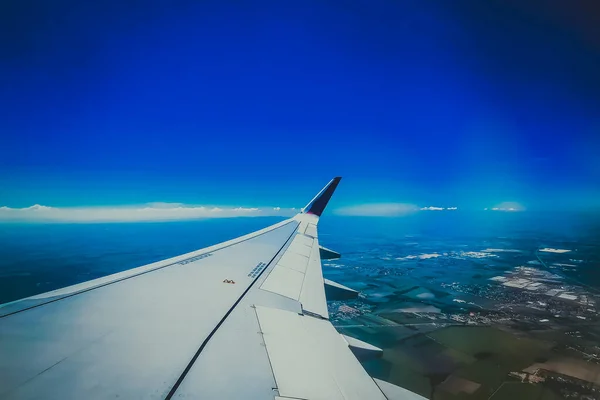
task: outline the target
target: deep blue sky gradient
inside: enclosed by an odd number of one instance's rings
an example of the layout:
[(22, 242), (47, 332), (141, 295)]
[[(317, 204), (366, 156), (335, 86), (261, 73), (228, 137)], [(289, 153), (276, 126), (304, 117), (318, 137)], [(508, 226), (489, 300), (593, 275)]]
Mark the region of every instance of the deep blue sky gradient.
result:
[(23, 207), (37, 203), (50, 206), (132, 204), (157, 201), (199, 204), (301, 206), (333, 176), (345, 176), (334, 202), (338, 205), (378, 202), (406, 202), (427, 205), (484, 208), (506, 201), (518, 201), (530, 209), (586, 208), (600, 204), (600, 12), (591, 2), (503, 1), (307, 1), (144, 1), (9, 0), (0, 4), (0, 133), (0, 206)]

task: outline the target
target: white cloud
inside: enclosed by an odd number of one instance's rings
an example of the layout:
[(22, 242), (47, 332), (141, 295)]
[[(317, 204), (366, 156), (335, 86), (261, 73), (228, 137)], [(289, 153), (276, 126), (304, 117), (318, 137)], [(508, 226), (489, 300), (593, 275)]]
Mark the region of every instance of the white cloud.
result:
[(409, 255), (405, 257), (399, 257), (395, 259), (398, 260), (407, 260), (418, 259), (416, 258), (423, 260), (434, 258), (441, 257), (441, 255), (437, 253), (431, 253), (431, 254), (411, 255)]
[(344, 207), (335, 210), (335, 213), (339, 215), (354, 216), (384, 216), (389, 217), (406, 215), (418, 210), (418, 209), (415, 205), (402, 203), (373, 203), (369, 204), (366, 204)]
[(177, 203), (159, 202), (153, 202), (145, 204), (146, 207), (155, 208), (169, 208), (180, 207), (184, 207), (186, 206), (182, 203)]
[[(490, 209), (493, 211), (524, 211), (525, 209), (521, 204), (514, 202), (504, 202)], [(487, 208), (484, 210), (488, 210)]]
[(237, 207), (232, 210), (234, 211), (244, 213), (250, 213), (260, 211), (258, 208), (251, 208)]
[(448, 207), (447, 210), (458, 210), (458, 207)]
[(430, 207), (424, 207), (420, 208), (420, 210), (425, 211), (442, 211), (445, 209), (442, 207), (428, 206)]
[(283, 211), (278, 207), (270, 207), (262, 209), (241, 207), (231, 208), (211, 207), (192, 205), (186, 205), (179, 203), (150, 203), (142, 206), (75, 207), (50, 207), (37, 204), (26, 208), (20, 208), (0, 207), (0, 222), (70, 222), (74, 223), (81, 222), (127, 222), (152, 221), (187, 220), (210, 218), (224, 218), (244, 216), (290, 216), (290, 212)]
[(566, 253), (571, 251), (572, 250), (563, 249), (547, 248), (543, 248), (538, 251), (544, 252), (559, 253)]

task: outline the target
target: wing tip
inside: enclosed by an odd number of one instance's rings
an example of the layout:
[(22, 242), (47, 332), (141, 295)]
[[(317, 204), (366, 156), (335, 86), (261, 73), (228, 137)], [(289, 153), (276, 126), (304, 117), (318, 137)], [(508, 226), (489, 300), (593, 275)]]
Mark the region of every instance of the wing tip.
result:
[(326, 185), (304, 209), (306, 214), (312, 214), (320, 217), (322, 214), (338, 185), (342, 178), (341, 176), (336, 176)]

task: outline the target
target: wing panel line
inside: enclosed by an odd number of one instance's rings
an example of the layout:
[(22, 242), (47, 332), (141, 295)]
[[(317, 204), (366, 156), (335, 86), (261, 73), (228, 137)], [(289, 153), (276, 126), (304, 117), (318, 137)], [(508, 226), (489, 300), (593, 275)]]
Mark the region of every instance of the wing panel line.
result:
[(268, 268), (290, 241), (296, 235), (298, 224), (284, 243), (267, 264), (267, 267), (263, 268), (262, 270), (254, 279), (223, 317), (211, 332), (207, 336), (186, 367), (165, 398), (165, 400), (169, 400), (173, 398), (179, 387), (187, 375), (205, 347), (220, 327), (258, 280), (259, 280), (261, 276)]

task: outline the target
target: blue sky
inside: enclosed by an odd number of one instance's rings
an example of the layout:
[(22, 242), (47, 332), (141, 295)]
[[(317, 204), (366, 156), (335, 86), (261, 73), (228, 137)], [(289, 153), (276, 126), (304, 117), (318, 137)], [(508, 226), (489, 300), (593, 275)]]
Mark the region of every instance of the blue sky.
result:
[(513, 201), (532, 209), (587, 208), (600, 204), (600, 13), (564, 2), (474, 1), (350, 1), (346, 2), (216, 1), (40, 1), (3, 3), (0, 7), (0, 24), (10, 32), (0, 37), (0, 206), (18, 208), (38, 204), (55, 207), (112, 206), (156, 202), (254, 207), (259, 206), (301, 207), (335, 174), (345, 177), (333, 201), (339, 207), (376, 203), (394, 203), (479, 209)]

